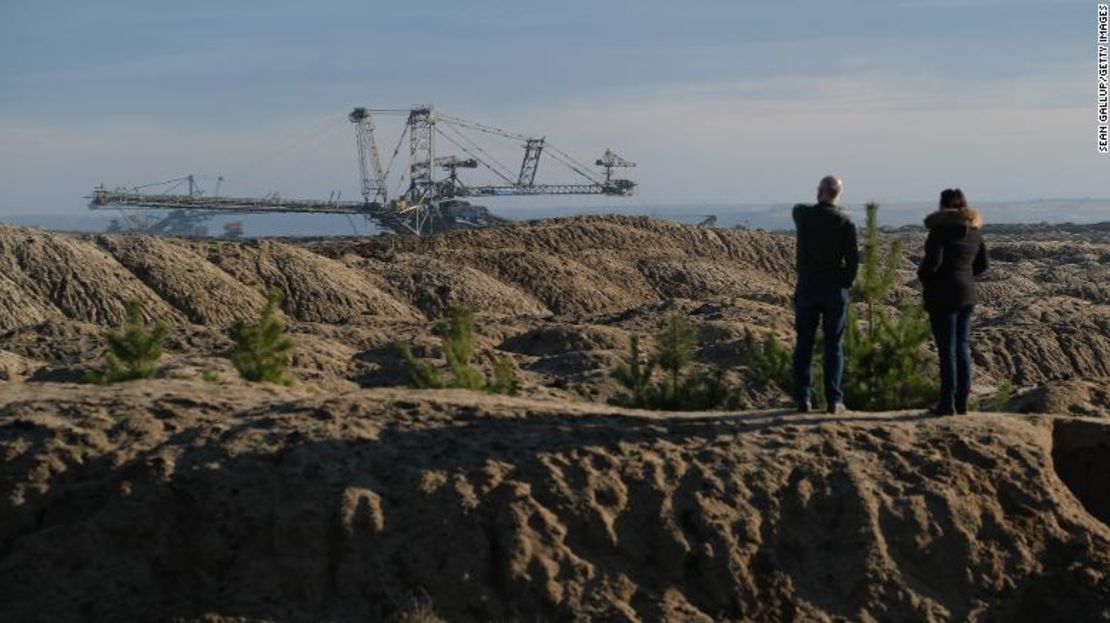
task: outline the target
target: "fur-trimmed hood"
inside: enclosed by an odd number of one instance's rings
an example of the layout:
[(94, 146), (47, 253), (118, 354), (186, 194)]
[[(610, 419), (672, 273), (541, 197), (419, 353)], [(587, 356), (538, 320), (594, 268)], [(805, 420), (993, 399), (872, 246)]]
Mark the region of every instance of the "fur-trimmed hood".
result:
[(930, 230), (940, 226), (960, 226), (972, 229), (978, 229), (982, 227), (983, 221), (981, 216), (975, 209), (967, 207), (955, 209), (944, 209), (938, 210), (928, 215), (924, 220), (925, 227)]

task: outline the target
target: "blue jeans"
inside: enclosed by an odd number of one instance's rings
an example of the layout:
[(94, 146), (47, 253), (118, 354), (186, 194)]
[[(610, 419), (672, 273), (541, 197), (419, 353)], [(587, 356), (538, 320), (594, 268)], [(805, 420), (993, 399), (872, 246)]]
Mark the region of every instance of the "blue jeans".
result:
[(970, 390), (971, 370), (971, 361), (969, 343), (970, 320), (973, 306), (966, 306), (957, 310), (941, 312), (929, 311), (930, 322), (939, 356), (940, 380), (940, 396), (938, 407), (945, 408), (954, 407), (957, 412), (966, 412)]
[(809, 403), (812, 391), (812, 360), (818, 323), (822, 325), (824, 340), (824, 350), (823, 367), (825, 396), (829, 407), (844, 400), (841, 385), (844, 362), (842, 342), (849, 296), (849, 290), (836, 284), (804, 282), (800, 281), (795, 291), (794, 299), (797, 340), (793, 358), (794, 398), (799, 406)]

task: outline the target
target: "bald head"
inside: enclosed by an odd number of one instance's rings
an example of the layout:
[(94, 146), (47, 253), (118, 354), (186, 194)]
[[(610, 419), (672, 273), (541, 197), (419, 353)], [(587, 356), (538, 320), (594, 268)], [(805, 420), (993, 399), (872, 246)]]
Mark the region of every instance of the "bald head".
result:
[(817, 198), (819, 202), (836, 203), (840, 196), (843, 190), (843, 183), (836, 175), (828, 175), (820, 180), (818, 188)]

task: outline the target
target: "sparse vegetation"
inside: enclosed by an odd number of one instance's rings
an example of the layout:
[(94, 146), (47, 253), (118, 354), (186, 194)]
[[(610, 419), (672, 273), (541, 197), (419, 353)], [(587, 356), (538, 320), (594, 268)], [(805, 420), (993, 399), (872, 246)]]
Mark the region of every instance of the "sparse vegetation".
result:
[[(678, 316), (672, 316), (662, 330), (656, 334), (656, 353), (645, 361), (641, 355), (638, 335), (633, 337), (630, 343), (630, 353), (610, 374), (630, 392), (612, 400), (616, 404), (632, 407), (666, 410), (704, 410), (718, 408), (735, 408), (739, 402), (739, 391), (727, 385), (722, 370), (718, 369), (708, 373), (701, 369), (690, 370), (698, 347), (697, 329), (692, 323)], [(654, 371), (661, 370), (663, 378), (653, 383)]]
[(630, 395), (623, 398), (623, 402), (631, 406), (637, 406), (647, 404), (652, 378), (656, 363), (652, 358), (644, 360), (640, 351), (640, 339), (639, 335), (633, 335), (630, 340), (630, 354), (616, 366), (611, 375), (630, 391)]
[(292, 382), (287, 373), (293, 344), (285, 335), (285, 327), (276, 316), (279, 297), (276, 293), (270, 293), (259, 322), (255, 324), (236, 323), (231, 330), (230, 337), (235, 343), (235, 348), (231, 359), (232, 363), (243, 379), (253, 382), (267, 382), (288, 385)]
[(519, 383), (513, 363), (507, 358), (494, 358), (492, 366), (492, 376), (486, 387), (487, 390), (493, 393), (515, 395), (519, 390)]
[[(780, 342), (775, 334), (769, 333), (761, 340), (757, 340), (751, 330), (746, 330), (744, 338), (748, 369), (747, 380), (761, 387), (775, 387), (788, 396), (793, 396), (794, 383), (792, 369), (793, 350)], [(813, 364), (816, 370), (813, 379), (816, 390), (812, 397), (812, 407), (819, 409), (825, 408), (823, 361), (824, 339), (820, 329), (817, 334)]]
[(780, 343), (776, 335), (772, 333), (767, 334), (762, 340), (757, 340), (754, 333), (750, 329), (746, 329), (744, 336), (745, 351), (747, 355), (747, 364), (748, 368), (747, 379), (751, 382), (764, 386), (774, 385), (786, 393), (791, 393), (792, 383), (791, 370), (792, 354), (789, 348)]
[(442, 376), (434, 365), (417, 357), (413, 354), (411, 344), (401, 344), (399, 348), (402, 358), (405, 363), (408, 377), (408, 385), (413, 388), (421, 389), (446, 387)]
[(1005, 411), (1013, 395), (1013, 387), (1009, 380), (1005, 380), (997, 386), (993, 394), (980, 400), (978, 406), (978, 410), (989, 412), (1000, 412)]
[(853, 299), (862, 306), (865, 317), (860, 319), (854, 304), (849, 306), (844, 339), (845, 361), (843, 386), (846, 404), (857, 410), (884, 410), (927, 407), (937, 397), (936, 373), (924, 347), (931, 335), (926, 315), (917, 299), (895, 301), (896, 311), (891, 311), (885, 304), (897, 279), (897, 271), (902, 252), (900, 239), (893, 240), (884, 253), (878, 225), (879, 204), (872, 202), (866, 205), (867, 217), (863, 252), (859, 276), (853, 288)]
[(85, 381), (100, 384), (112, 383), (154, 377), (157, 371), (155, 366), (163, 353), (166, 326), (159, 321), (149, 332), (143, 321), (141, 302), (133, 299), (127, 303), (125, 329), (123, 333), (110, 333), (107, 338), (108, 348), (104, 355), (106, 369), (101, 371), (90, 371), (85, 376)]
[(401, 344), (400, 352), (406, 366), (409, 386), (415, 388), (455, 388), (483, 390), (491, 393), (516, 394), (520, 387), (514, 364), (507, 358), (490, 356), (492, 372), (488, 380), (474, 363), (476, 352), (474, 336), (476, 332), (473, 314), (470, 310), (459, 306), (452, 306), (448, 317), (437, 325), (435, 331), (441, 338), (442, 348), (450, 376), (448, 380), (434, 365), (415, 356), (410, 344)]
[(201, 376), (202, 380), (212, 383), (219, 381), (219, 376), (217, 372), (209, 368), (206, 368), (202, 371)]

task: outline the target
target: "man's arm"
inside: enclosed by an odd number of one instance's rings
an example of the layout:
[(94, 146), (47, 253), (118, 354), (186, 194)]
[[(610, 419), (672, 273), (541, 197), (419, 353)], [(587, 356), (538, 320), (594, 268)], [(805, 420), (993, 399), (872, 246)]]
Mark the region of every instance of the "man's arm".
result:
[(943, 261), (943, 247), (936, 238), (934, 234), (930, 233), (927, 238), (925, 244), (925, 255), (921, 263), (918, 268), (917, 273), (919, 280), (924, 283), (938, 271)]
[(855, 280), (858, 272), (859, 260), (859, 254), (856, 225), (848, 220), (845, 227), (844, 244), (845, 271), (846, 283), (843, 287), (851, 287)]

